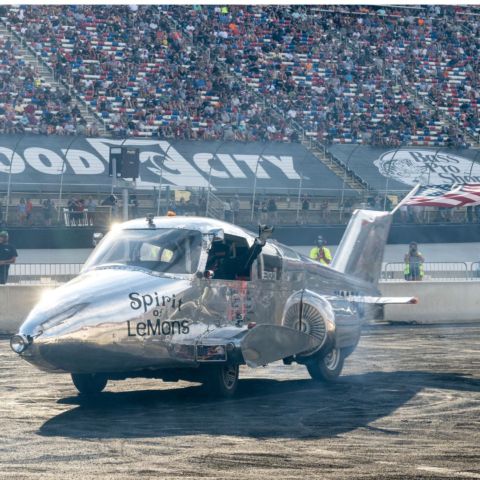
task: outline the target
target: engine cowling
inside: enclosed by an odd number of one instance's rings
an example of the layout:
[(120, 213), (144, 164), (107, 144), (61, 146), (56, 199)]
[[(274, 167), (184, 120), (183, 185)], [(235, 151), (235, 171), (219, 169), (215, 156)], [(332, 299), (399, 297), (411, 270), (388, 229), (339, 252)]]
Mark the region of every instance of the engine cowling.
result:
[(309, 356), (317, 352), (325, 346), (328, 341), (333, 342), (336, 328), (335, 321), (335, 316), (333, 308), (329, 301), (324, 297), (308, 290), (303, 290), (295, 293), (288, 299), (286, 303), (282, 320), (283, 325), (303, 332), (316, 338), (319, 343), (319, 346), (301, 353), (300, 356)]

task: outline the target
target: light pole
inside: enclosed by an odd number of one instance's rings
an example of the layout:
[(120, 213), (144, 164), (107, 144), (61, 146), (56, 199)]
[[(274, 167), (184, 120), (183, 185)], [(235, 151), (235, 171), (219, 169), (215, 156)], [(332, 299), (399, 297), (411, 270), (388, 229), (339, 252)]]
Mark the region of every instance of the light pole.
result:
[(438, 154), (443, 148), (443, 146), (437, 149), (434, 155), (434, 157), (432, 161), (430, 163), (427, 180), (427, 185), (431, 184), (430, 183), (430, 176), (432, 169), (432, 165), (434, 165)]
[[(208, 178), (208, 186), (206, 204), (205, 212), (205, 216), (208, 216), (208, 213), (210, 205), (210, 198), (212, 185), (211, 184), (211, 180), (212, 164), (210, 163), (209, 173)], [(226, 142), (225, 140), (222, 140), (217, 147), (216, 147), (214, 152), (210, 161), (214, 160), (217, 155), (217, 154), (220, 149)]]
[(212, 165), (210, 165), (208, 180), (208, 186), (207, 195), (205, 212), (205, 216), (208, 216), (208, 214), (210, 202), (211, 183), (211, 179)]
[(344, 174), (343, 179), (341, 196), (340, 209), (340, 221), (341, 223), (343, 219), (344, 207), (344, 200), (345, 188), (347, 172), (349, 168), (349, 164), (351, 159), (353, 155), (356, 151), (361, 145), (357, 144), (355, 148), (352, 150), (347, 158), (346, 166), (344, 168)]
[(168, 147), (163, 156), (163, 158), (160, 163), (160, 172), (159, 185), (159, 189), (157, 201), (157, 216), (161, 215), (160, 214), (161, 196), (161, 192), (163, 184), (163, 169), (165, 160), (172, 145), (172, 144), (169, 143)]
[(160, 214), (161, 193), (161, 192), (163, 180), (163, 169), (165, 158), (163, 158), (160, 163), (160, 169), (159, 188), (157, 202), (157, 216), (161, 215)]
[(251, 217), (250, 219), (253, 223), (254, 211), (255, 199), (256, 195), (257, 175), (258, 171), (258, 167), (266, 148), (267, 148), (268, 144), (269, 143), (266, 143), (259, 155), (257, 159), (254, 177), (254, 182), (252, 199), (251, 206)]
[(385, 189), (384, 200), (383, 210), (385, 211), (386, 209), (387, 197), (388, 193), (391, 170), (393, 164), (393, 160), (395, 159), (396, 154), (400, 151), (403, 146), (402, 143), (395, 151), (392, 157), (389, 162), (389, 166), (387, 174)]
[(471, 167), (469, 173), (470, 180), (471, 182), (471, 178), (474, 165), (476, 162), (477, 158), (480, 153), (480, 149), (476, 154), (473, 160), (472, 161)]
[(256, 164), (253, 190), (252, 200), (251, 213), (251, 219), (250, 219), (253, 223), (254, 209), (256, 193), (257, 175), (259, 162), (260, 162), (261, 155), (258, 156)]
[(298, 192), (297, 201), (296, 220), (297, 225), (299, 222), (299, 215), (301, 196), (302, 187), (303, 177), (303, 172), (300, 172), (300, 176)]
[(57, 204), (57, 223), (61, 222), (60, 221), (61, 201), (62, 201), (63, 187), (64, 174), (66, 169), (65, 164), (69, 150), (76, 141), (79, 138), (75, 137), (74, 137), (72, 141), (69, 144), (63, 158), (61, 170), (61, 176), (60, 187), (59, 196)]
[(25, 135), (24, 133), (17, 141), (12, 152), (12, 154), (10, 160), (10, 164), (8, 181), (7, 188), (7, 201), (5, 213), (5, 223), (9, 222), (8, 221), (9, 206), (10, 202), (11, 188), (12, 166), (13, 168), (13, 159), (15, 155), (16, 150), (18, 146), (23, 139)]

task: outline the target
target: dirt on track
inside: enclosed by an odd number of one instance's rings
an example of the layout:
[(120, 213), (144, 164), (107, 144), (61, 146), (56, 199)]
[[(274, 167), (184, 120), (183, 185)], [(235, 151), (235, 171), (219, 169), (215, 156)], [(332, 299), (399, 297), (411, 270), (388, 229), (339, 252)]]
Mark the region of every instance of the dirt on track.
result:
[(356, 352), (347, 360), (343, 376), (335, 386), (311, 382), (304, 367), (276, 364), (256, 370), (244, 368), (237, 399), (223, 401), (207, 399), (197, 385), (181, 382), (175, 384), (152, 380), (110, 381), (104, 393), (89, 401), (78, 396), (68, 376), (43, 373), (18, 358), (10, 349), (6, 338), (0, 340), (0, 479), (126, 479), (134, 478), (197, 479), (201, 478), (250, 479), (373, 479), (480, 478), (480, 326), (375, 326), (367, 329)]

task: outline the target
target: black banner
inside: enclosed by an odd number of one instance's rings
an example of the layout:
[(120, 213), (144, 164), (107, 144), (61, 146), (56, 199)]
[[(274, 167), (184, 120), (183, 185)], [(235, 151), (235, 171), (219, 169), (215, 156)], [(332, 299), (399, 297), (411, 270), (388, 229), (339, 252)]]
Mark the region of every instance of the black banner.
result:
[(329, 148), (330, 153), (343, 163), (376, 190), (381, 191), (409, 191), (415, 184), (430, 185), (462, 183), (480, 183), (480, 150), (470, 149), (406, 147), (392, 148), (351, 145), (334, 145)]
[[(258, 192), (282, 194), (301, 191), (321, 195), (336, 196), (343, 188), (343, 181), (325, 166), (310, 152), (300, 144), (175, 141), (134, 139), (122, 140), (95, 138), (28, 135), (0, 135), (0, 189), (6, 191), (10, 176), (11, 191), (59, 191), (61, 183), (65, 191), (79, 191), (106, 192), (110, 190), (112, 180), (108, 173), (109, 149), (113, 146), (133, 146), (140, 149), (140, 176), (136, 182), (136, 189), (152, 189), (160, 184), (175, 187), (189, 187), (208, 188), (211, 183), (212, 190), (222, 193), (247, 193), (253, 190), (256, 177), (256, 188)], [(345, 194), (353, 194), (352, 190), (346, 187)]]

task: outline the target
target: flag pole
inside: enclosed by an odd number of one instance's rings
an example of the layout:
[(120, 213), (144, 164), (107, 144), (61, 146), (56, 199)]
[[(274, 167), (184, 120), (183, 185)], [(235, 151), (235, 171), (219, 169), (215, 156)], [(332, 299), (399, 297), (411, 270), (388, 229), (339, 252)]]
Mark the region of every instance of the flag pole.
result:
[(390, 212), (393, 216), (394, 215), (398, 209), (415, 195), (421, 186), (420, 182), (398, 203), (397, 206)]

